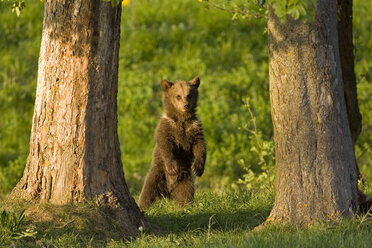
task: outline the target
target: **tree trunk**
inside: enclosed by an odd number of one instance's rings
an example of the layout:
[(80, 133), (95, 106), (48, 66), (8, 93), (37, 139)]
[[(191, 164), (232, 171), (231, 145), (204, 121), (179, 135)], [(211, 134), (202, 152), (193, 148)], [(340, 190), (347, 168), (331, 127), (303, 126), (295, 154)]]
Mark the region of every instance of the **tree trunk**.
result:
[(117, 102), (118, 58), (120, 38), (121, 5), (113, 8), (110, 3), (99, 0), (65, 1), (45, 0), (45, 6), (43, 28), (39, 64), (37, 90), (30, 144), (30, 151), (23, 177), (11, 193), (10, 197), (31, 200), (36, 202), (47, 201), (58, 204), (78, 202), (88, 199), (95, 199), (120, 222), (129, 235), (137, 235), (139, 227), (144, 225), (144, 220), (126, 185), (123, 172), (117, 132)]
[(268, 220), (307, 223), (317, 220), (332, 219), (351, 216), (358, 210), (357, 193), (357, 173), (353, 146), (347, 116), (339, 54), (337, 26), (337, 3), (329, 0), (318, 0), (316, 14), (314, 23), (303, 24), (300, 20), (295, 21), (290, 17), (282, 24), (271, 9), (268, 20), (269, 40), (269, 66), (271, 109), (274, 128), (274, 135), (276, 159), (276, 193), (274, 207)]
[(353, 144), (354, 146), (361, 131), (362, 125), (362, 118), (359, 109), (357, 95), (357, 89), (356, 78), (354, 68), (354, 61), (352, 21), (352, 8), (353, 0), (337, 0), (338, 8), (338, 36), (340, 57), (342, 72), (342, 76), (344, 87), (344, 92), (349, 123)]
[[(354, 67), (354, 53), (352, 23), (353, 12), (352, 10), (353, 0), (337, 0), (338, 10), (338, 34), (339, 48), (343, 82), (344, 86), (344, 93), (348, 117), (349, 126), (351, 133), (352, 140), (354, 147), (356, 143), (362, 128), (362, 118), (359, 109), (357, 94), (357, 85)], [(361, 212), (366, 212), (372, 207), (372, 198), (362, 192), (363, 191), (358, 190), (358, 201)], [(362, 177), (358, 166), (356, 162), (356, 168), (359, 180)]]

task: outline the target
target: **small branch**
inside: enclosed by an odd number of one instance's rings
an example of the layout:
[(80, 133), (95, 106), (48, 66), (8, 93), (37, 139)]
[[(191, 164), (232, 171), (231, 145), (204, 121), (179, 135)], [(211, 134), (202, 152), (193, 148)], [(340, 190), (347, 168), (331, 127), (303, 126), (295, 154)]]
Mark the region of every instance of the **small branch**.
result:
[[(258, 18), (265, 17), (266, 15), (258, 13), (253, 13), (248, 11), (243, 8), (239, 8), (233, 9), (224, 7), (225, 5), (222, 1), (222, 3), (223, 7), (218, 5), (210, 1), (203, 1), (203, 3), (204, 3), (210, 7), (220, 10), (228, 12), (234, 14), (238, 14), (242, 16), (250, 16), (254, 18)], [(221, 3), (221, 2), (219, 3), (220, 5)]]
[(359, 226), (362, 225), (363, 222), (367, 220), (372, 219), (372, 217), (367, 218), (369, 217), (367, 216), (372, 216), (372, 215), (370, 211), (372, 210), (372, 208), (370, 208), (364, 216), (363, 216), (361, 221), (360, 222)]
[(209, 219), (208, 227), (208, 231), (207, 236), (208, 242), (210, 240), (211, 232), (211, 228), (214, 223), (214, 221), (212, 224), (212, 220), (215, 215), (214, 213)]
[(259, 140), (258, 133), (257, 129), (256, 120), (255, 116), (254, 116), (249, 104), (248, 100), (247, 99), (246, 105), (248, 110), (253, 123), (254, 130), (249, 129), (248, 127), (244, 127), (245, 131), (246, 130), (255, 136), (256, 140), (257, 143), (260, 149), (264, 148), (262, 146), (262, 145)]
[(62, 229), (66, 227), (68, 225), (75, 221), (75, 219), (72, 220), (68, 222), (67, 222), (61, 226), (57, 226), (50, 229)]

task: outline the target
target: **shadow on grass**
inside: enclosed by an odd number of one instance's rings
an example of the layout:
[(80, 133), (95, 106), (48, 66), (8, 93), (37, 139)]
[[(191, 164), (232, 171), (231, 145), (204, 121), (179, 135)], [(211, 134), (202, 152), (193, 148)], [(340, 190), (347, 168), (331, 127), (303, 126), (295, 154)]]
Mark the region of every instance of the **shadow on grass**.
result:
[(0, 239), (0, 247), (7, 246), (11, 244), (23, 244), (18, 247), (47, 247), (51, 246), (64, 247), (82, 247), (93, 242), (99, 245), (103, 245), (110, 240), (119, 240), (126, 236), (116, 221), (107, 216), (94, 202), (87, 202), (75, 204), (57, 205), (48, 203), (34, 204), (23, 201), (8, 201), (0, 204), (0, 208), (10, 212), (18, 213), (24, 209), (26, 216), (21, 226), (21, 231), (33, 229), (37, 233), (31, 237), (27, 237), (20, 239), (14, 239), (11, 236), (6, 239)]
[(202, 231), (200, 232), (215, 231), (219, 231), (223, 232), (241, 230), (251, 230), (265, 221), (270, 212), (268, 209), (260, 210), (247, 210), (242, 209), (229, 212), (216, 212), (194, 213), (186, 213), (181, 215), (169, 213), (160, 214), (155, 216), (146, 216), (149, 221), (159, 226), (161, 229), (160, 235), (177, 234), (185, 232)]
[(149, 210), (144, 213), (149, 222), (159, 226), (161, 230), (160, 235), (179, 234), (186, 232), (201, 232), (218, 231), (222, 232), (237, 231), (246, 231), (251, 230), (265, 221), (270, 213), (272, 206), (274, 197), (272, 191), (258, 193), (253, 191), (244, 191), (240, 192), (234, 192), (224, 193), (220, 195), (209, 192), (202, 192), (196, 195), (194, 205), (181, 209), (177, 208), (174, 202), (166, 199), (164, 199), (154, 204)]
[[(181, 209), (176, 207), (174, 201), (164, 199), (155, 203), (149, 210), (144, 213), (146, 219), (161, 230), (150, 234), (150, 238), (156, 236), (160, 238), (174, 235), (187, 237), (205, 235), (211, 232), (215, 233), (244, 232), (250, 230), (264, 222), (269, 214), (272, 206), (272, 198), (270, 194), (253, 192), (226, 193), (219, 195), (212, 192), (201, 191), (196, 195), (194, 204)], [(112, 240), (122, 241), (127, 240), (115, 221), (103, 213), (101, 209), (93, 202), (89, 202), (59, 206), (47, 203), (34, 205), (28, 202), (9, 202), (5, 204), (0, 204), (0, 208), (8, 211), (19, 212), (26, 208), (26, 218), (22, 226), (23, 230), (30, 228), (38, 232), (35, 237), (16, 241), (10, 237), (2, 241), (0, 236), (0, 245), (20, 244), (24, 247), (42, 246), (73, 247), (82, 247), (93, 243), (98, 246), (104, 246)]]

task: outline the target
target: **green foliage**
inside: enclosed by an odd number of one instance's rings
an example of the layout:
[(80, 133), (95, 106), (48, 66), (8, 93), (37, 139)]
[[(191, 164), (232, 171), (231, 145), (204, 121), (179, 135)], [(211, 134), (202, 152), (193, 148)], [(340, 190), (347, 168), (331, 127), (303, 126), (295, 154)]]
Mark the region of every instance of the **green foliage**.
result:
[(250, 20), (258, 18), (266, 17), (265, 0), (252, 1), (240, 0), (202, 0), (198, 1), (201, 2), (208, 8), (215, 8), (224, 11), (230, 12), (232, 15), (232, 20), (240, 19), (252, 21)]
[(315, 12), (316, 2), (316, 0), (271, 0), (268, 4), (272, 4), (276, 14), (280, 19), (285, 20), (287, 16), (288, 15), (289, 15), (296, 20), (300, 18), (305, 21), (309, 21), (313, 20)]
[(3, 194), (11, 191), (18, 182), (21, 177), (22, 177), (25, 164), (26, 158), (25, 154), (22, 154), (14, 160), (9, 160), (7, 166), (1, 167), (0, 168), (0, 183), (1, 181), (0, 193)]
[[(37, 65), (40, 46), (43, 9), (43, 4), (38, 1), (27, 4), (27, 9), (18, 17), (10, 12), (7, 7), (0, 8), (0, 117), (0, 195), (8, 192), (13, 188), (22, 175), (27, 156), (36, 88), (37, 72)], [(5, 3), (0, 2), (0, 5), (9, 5), (9, 3)]]
[[(371, 181), (372, 179), (372, 133), (372, 107), (371, 103), (372, 87), (372, 61), (368, 55), (372, 54), (372, 33), (366, 30), (372, 25), (372, 17), (369, 13), (372, 8), (372, 2), (360, 0), (354, 0), (353, 17), (353, 24), (355, 53), (355, 70), (357, 78), (358, 94), (359, 105), (362, 116), (362, 132), (357, 142), (356, 153), (358, 164), (362, 171), (363, 180)], [(368, 192), (372, 193), (372, 188)]]
[(1, 0), (1, 2), (4, 2), (5, 1), (10, 3), (11, 1), (11, 8), (12, 12), (16, 13), (17, 16), (19, 16), (21, 12), (21, 10), (25, 8), (26, 6), (25, 1), (13, 0)]
[(123, 0), (105, 0), (103, 1), (110, 2), (112, 3), (110, 4), (114, 7), (120, 4)]
[[(256, 118), (253, 113), (250, 107), (249, 101), (247, 99), (246, 106), (248, 111), (250, 115), (253, 129), (248, 126), (250, 125), (245, 125), (244, 128), (246, 130), (251, 134), (251, 138), (255, 140), (256, 144), (251, 146), (250, 151), (255, 154), (258, 159), (256, 164), (252, 164), (242, 159), (239, 161), (241, 166), (245, 171), (241, 178), (238, 179), (237, 184), (245, 185), (249, 189), (256, 188), (260, 188), (262, 189), (272, 187), (274, 179), (275, 154), (274, 149), (274, 144), (272, 139), (266, 141), (262, 136), (262, 134), (257, 128)], [(237, 187), (237, 185), (233, 183), (232, 187)]]
[(303, 21), (308, 22), (313, 20), (315, 14), (316, 0), (267, 0), (269, 1), (261, 0), (254, 1), (238, 0), (199, 0), (199, 2), (203, 2), (206, 7), (210, 7), (225, 11), (232, 13), (232, 19), (234, 20), (240, 18), (246, 20), (253, 20), (251, 19), (266, 17), (267, 13), (267, 9), (270, 5), (274, 9), (275, 13), (281, 20), (285, 21), (288, 15), (292, 17), (292, 18), (296, 20), (301, 18)]
[(26, 6), (24, 1), (13, 1), (12, 8), (12, 12), (15, 12), (17, 15), (18, 17), (20, 14), (21, 10), (25, 8)]

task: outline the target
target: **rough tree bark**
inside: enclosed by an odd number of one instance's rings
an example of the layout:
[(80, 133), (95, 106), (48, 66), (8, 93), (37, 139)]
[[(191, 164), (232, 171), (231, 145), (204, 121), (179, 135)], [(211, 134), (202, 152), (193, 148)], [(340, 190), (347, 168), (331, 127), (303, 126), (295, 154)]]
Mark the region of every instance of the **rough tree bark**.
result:
[(42, 39), (40, 52), (37, 91), (31, 135), (29, 155), (23, 177), (11, 193), (10, 197), (31, 200), (35, 202), (47, 201), (58, 204), (78, 202), (88, 199), (95, 199), (118, 221), (129, 235), (139, 234), (138, 228), (146, 224), (126, 185), (123, 172), (117, 130), (117, 101), (118, 59), (120, 35), (121, 5), (113, 8), (110, 3), (99, 0), (78, 0), (72, 1), (46, 0), (45, 4)]
[(271, 109), (274, 128), (274, 135), (276, 159), (276, 188), (275, 203), (268, 220), (307, 223), (318, 220), (352, 216), (358, 209), (357, 182), (358, 176), (345, 102), (339, 53), (337, 25), (337, 2), (328, 0), (318, 0), (315, 21), (307, 24), (289, 18), (282, 24), (271, 9), (268, 18), (269, 42), (269, 66)]

